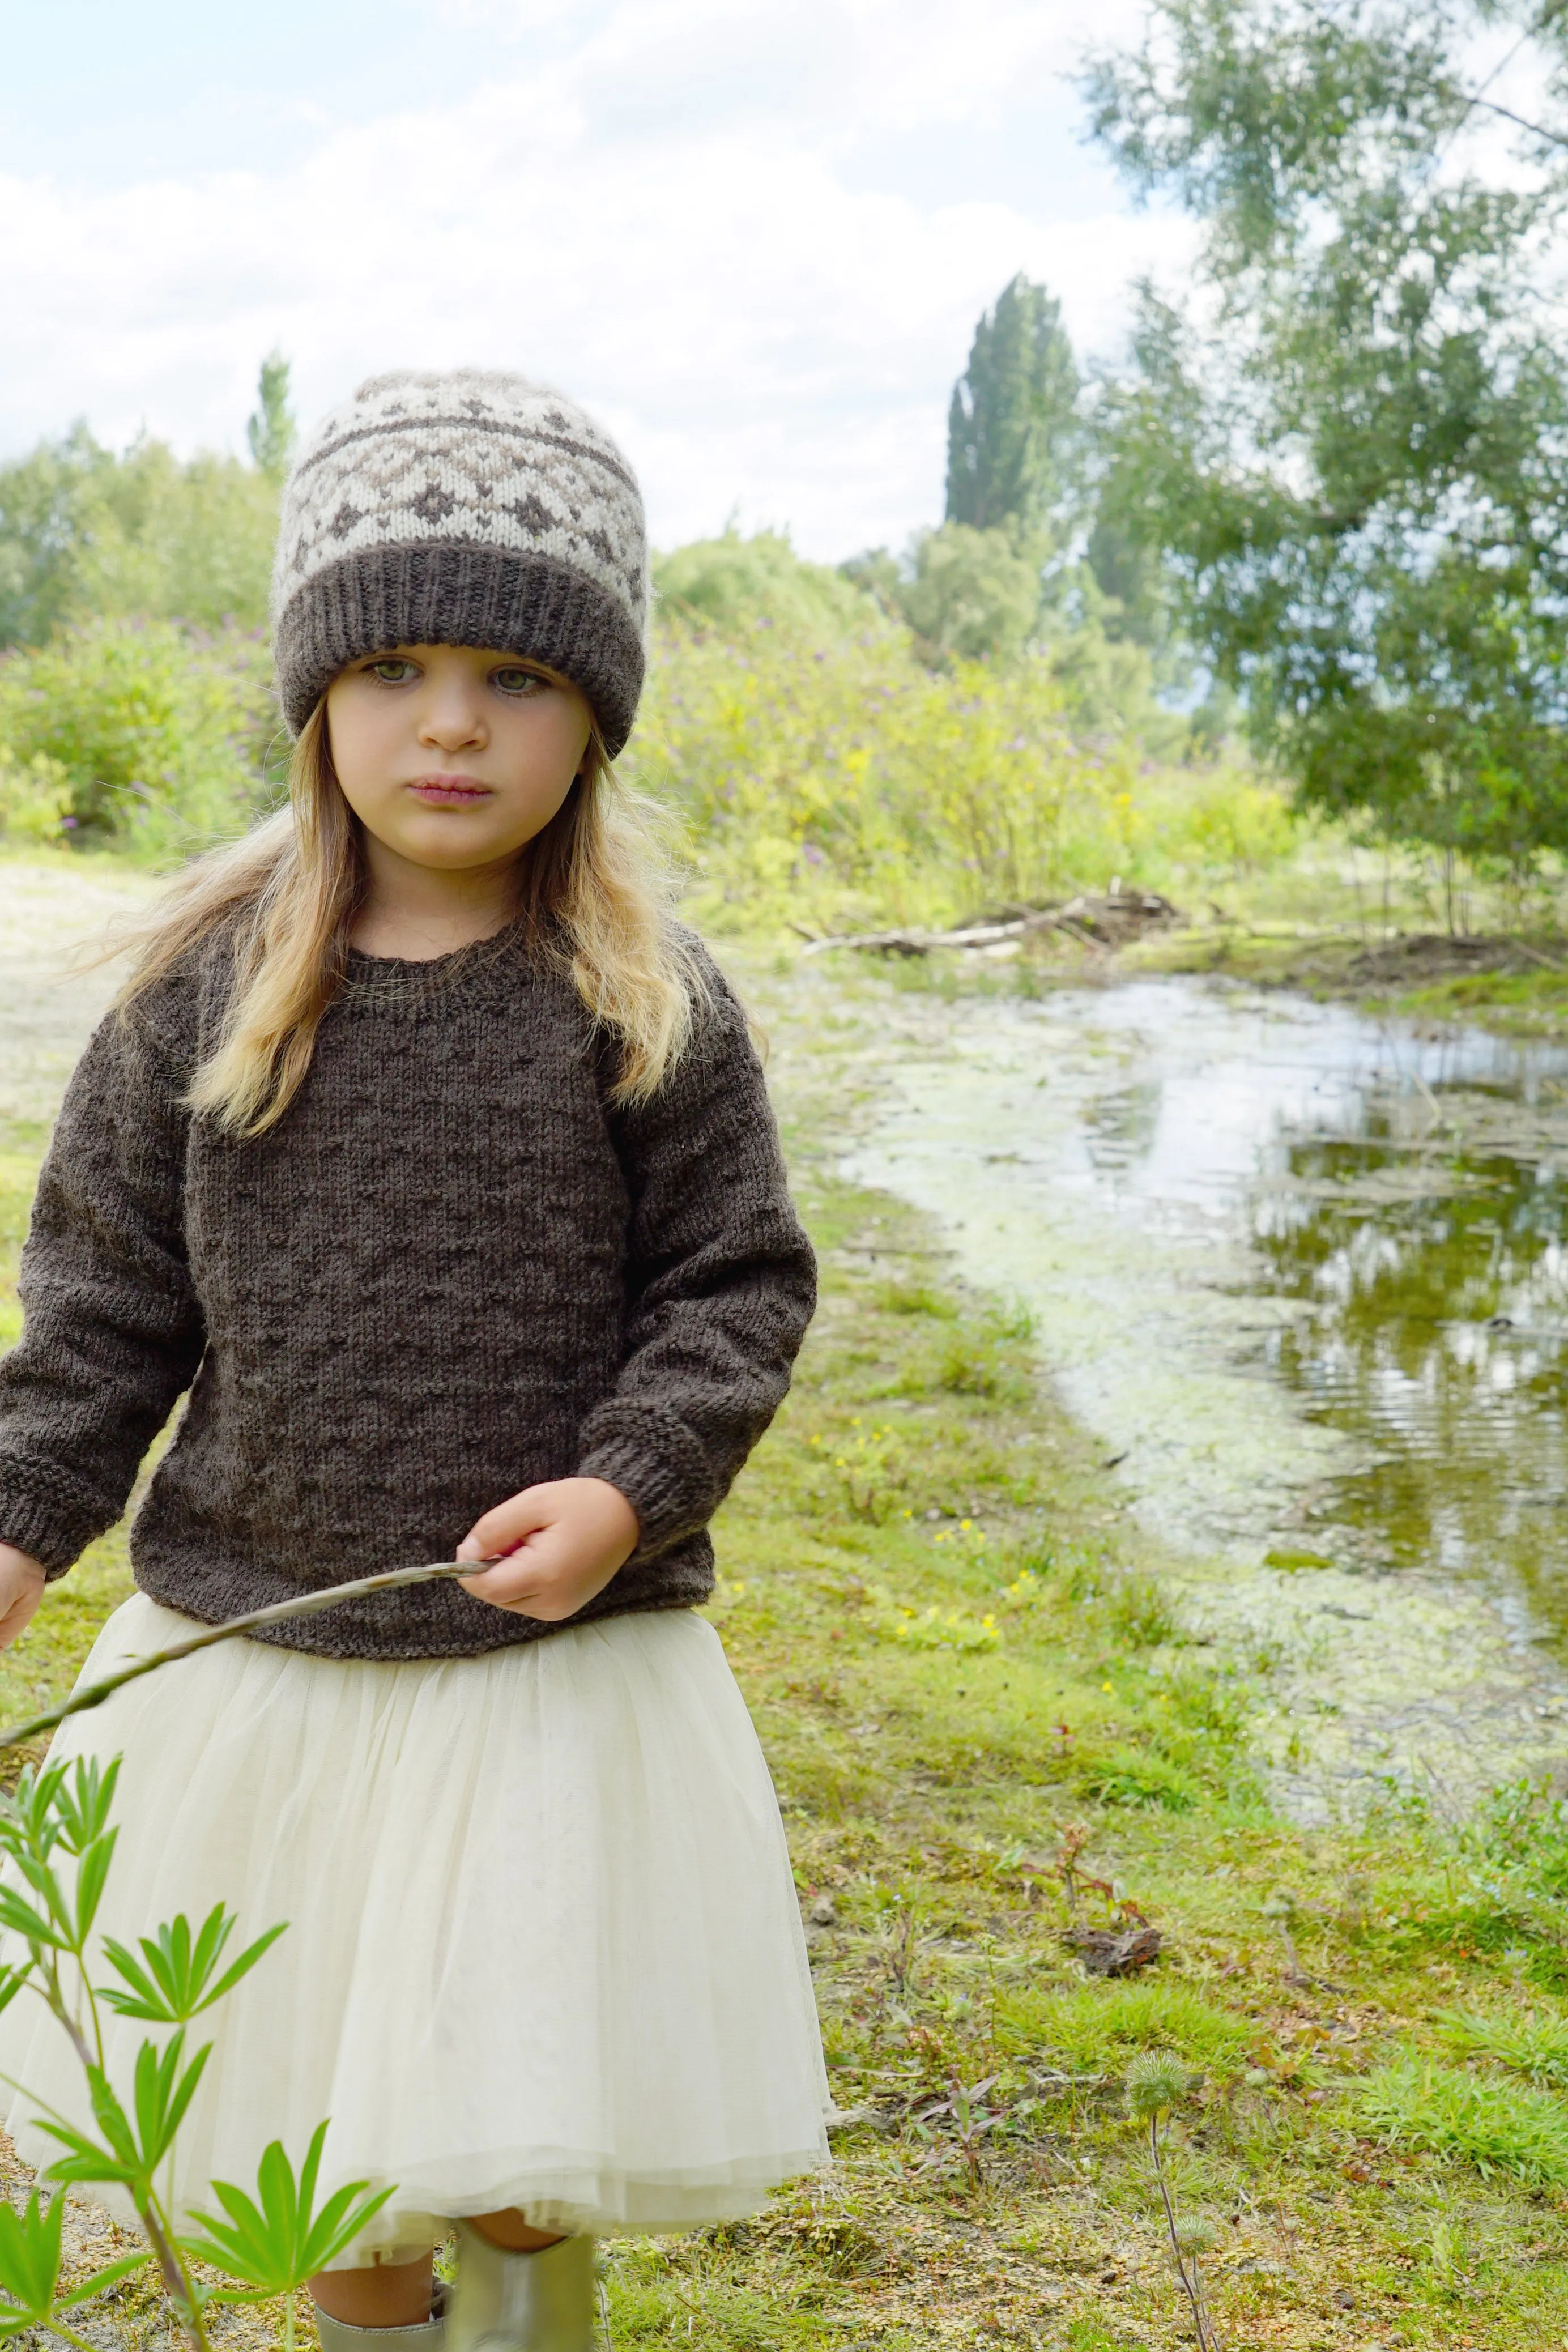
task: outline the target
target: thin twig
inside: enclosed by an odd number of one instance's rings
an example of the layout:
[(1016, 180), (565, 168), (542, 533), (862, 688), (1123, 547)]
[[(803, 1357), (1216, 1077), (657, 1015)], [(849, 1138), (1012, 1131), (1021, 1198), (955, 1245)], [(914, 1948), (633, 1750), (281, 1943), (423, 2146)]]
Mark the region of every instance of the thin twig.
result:
[(79, 1689), (58, 1707), (0, 1733), (0, 1752), (52, 1730), (71, 1715), (95, 1708), (125, 1685), (165, 1664), (177, 1662), (227, 1639), (332, 1609), (350, 1601), (430, 1581), (479, 1573), (490, 1561), (447, 1561), (391, 1570), (308, 1593), (245, 1614), (207, 1628), (189, 1639), (137, 1660), (100, 1681)]

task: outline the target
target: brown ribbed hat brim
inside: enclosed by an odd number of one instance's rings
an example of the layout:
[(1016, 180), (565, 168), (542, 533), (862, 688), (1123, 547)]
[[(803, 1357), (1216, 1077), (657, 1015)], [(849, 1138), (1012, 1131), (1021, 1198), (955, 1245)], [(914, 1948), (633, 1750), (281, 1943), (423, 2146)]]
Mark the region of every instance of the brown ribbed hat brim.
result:
[(446, 541), (376, 547), (351, 554), (310, 575), (279, 614), (275, 633), (275, 656), (285, 722), (296, 736), (330, 683), (348, 663), (399, 645), (456, 645), (510, 652), (547, 666), (570, 680), (591, 704), (610, 757), (617, 754), (629, 736), (644, 677), (644, 651), (635, 626), (621, 604), (584, 572), (549, 556)]

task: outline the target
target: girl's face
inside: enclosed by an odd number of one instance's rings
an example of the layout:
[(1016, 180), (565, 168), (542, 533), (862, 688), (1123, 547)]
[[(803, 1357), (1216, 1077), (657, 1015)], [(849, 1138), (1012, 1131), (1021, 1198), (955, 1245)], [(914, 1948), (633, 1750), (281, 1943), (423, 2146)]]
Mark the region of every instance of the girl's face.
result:
[(420, 866), (458, 872), (506, 865), (540, 834), (562, 806), (587, 752), (591, 731), (590, 707), (574, 688), (540, 677), (511, 655), (448, 646), (405, 646), (351, 664), (327, 690), (326, 715), (332, 764), (345, 797), (370, 835), (396, 856)]

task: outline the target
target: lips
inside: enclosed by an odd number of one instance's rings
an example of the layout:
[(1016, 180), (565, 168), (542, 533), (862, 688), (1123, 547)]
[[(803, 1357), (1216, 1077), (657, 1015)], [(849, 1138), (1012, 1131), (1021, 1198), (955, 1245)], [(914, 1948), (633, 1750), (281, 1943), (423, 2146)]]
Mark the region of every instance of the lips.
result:
[(426, 805), (442, 807), (471, 807), (491, 796), (491, 788), (468, 776), (437, 774), (413, 780), (408, 789)]

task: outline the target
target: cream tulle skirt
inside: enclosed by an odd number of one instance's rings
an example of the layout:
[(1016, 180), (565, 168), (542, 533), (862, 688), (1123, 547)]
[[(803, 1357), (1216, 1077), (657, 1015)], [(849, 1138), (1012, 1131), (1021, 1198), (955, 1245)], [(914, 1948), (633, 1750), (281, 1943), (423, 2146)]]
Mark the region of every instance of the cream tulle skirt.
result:
[[(240, 1914), (231, 1953), (280, 1919), (289, 1930), (243, 1983), (191, 2032), (216, 2045), (179, 2143), (174, 2201), (196, 2206), (215, 2177), (251, 2187), (266, 2143), (279, 2137), (297, 2165), (318, 2122), (330, 2116), (322, 2189), (360, 2178), (397, 2193), (343, 2261), (367, 2263), (440, 2235), (447, 2218), (517, 2206), (542, 2228), (674, 2230), (755, 2210), (771, 2186), (825, 2161), (826, 2079), (791, 1869), (768, 1769), (715, 1632), (695, 1614), (617, 1617), (475, 1659), (405, 1663), (336, 1662), (237, 1639), (142, 1679), (60, 1729), (52, 1757), (124, 1755), (115, 1816), (121, 1828), (99, 1929), (129, 1944), (183, 1910), (195, 1927), (220, 1898)], [(26, 1993), (0, 2017), (0, 2072), (85, 2122), (80, 2073), (55, 2021)], [(84, 1681), (188, 1633), (188, 1622), (138, 1594), (109, 1620), (83, 1671)], [(40, 2165), (58, 2152), (18, 2097), (6, 2121), (25, 2161)], [(126, 2090), (144, 2025), (122, 2020), (110, 2032), (110, 2079)]]

